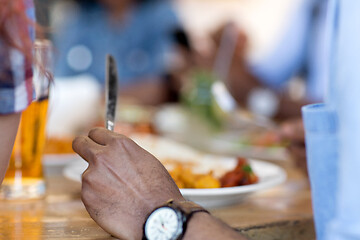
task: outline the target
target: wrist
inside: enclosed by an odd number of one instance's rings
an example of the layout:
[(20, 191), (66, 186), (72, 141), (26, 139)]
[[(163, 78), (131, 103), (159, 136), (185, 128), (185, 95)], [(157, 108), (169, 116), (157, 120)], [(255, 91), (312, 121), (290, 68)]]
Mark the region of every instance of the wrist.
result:
[(183, 237), (183, 240), (186, 240), (195, 239), (199, 236), (197, 236), (199, 233), (199, 226), (210, 221), (211, 218), (213, 218), (209, 213), (203, 212), (198, 212), (194, 214), (193, 214), (192, 218), (188, 221), (187, 229)]

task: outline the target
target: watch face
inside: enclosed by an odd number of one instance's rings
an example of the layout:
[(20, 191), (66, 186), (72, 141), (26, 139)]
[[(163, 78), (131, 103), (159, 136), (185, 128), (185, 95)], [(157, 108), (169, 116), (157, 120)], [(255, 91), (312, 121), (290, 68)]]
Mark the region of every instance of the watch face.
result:
[(182, 232), (182, 227), (181, 214), (171, 208), (167, 207), (163, 207), (154, 211), (149, 217), (146, 222), (145, 227), (145, 234), (148, 240), (168, 240), (177, 239)]

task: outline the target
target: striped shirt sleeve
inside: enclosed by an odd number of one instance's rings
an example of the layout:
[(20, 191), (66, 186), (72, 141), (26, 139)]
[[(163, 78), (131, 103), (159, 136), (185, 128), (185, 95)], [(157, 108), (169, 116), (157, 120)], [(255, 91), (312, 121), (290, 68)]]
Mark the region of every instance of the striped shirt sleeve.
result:
[[(32, 75), (33, 77), (32, 69), (32, 65), (19, 50), (11, 47), (0, 37), (0, 114), (9, 114), (23, 111), (31, 102), (33, 98)], [(31, 20), (35, 20), (34, 7), (32, 0), (24, 0), (27, 15)], [(34, 30), (30, 26), (29, 33), (32, 39), (34, 38)]]

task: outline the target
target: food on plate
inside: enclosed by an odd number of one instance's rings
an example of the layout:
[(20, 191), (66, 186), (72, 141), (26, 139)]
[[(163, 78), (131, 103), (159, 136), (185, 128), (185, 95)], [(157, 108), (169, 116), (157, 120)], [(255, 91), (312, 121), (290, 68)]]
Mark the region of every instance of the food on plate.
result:
[(209, 188), (232, 187), (252, 184), (258, 182), (258, 178), (253, 171), (246, 159), (242, 158), (238, 158), (237, 164), (235, 168), (227, 172), (219, 178), (215, 177), (213, 171), (210, 171), (206, 173), (196, 173), (192, 168), (191, 164), (187, 164), (178, 162), (169, 171), (170, 174), (179, 188)]
[(221, 186), (224, 187), (232, 187), (246, 185), (252, 184), (258, 182), (258, 178), (253, 171), (251, 167), (244, 158), (238, 158), (238, 162), (236, 167), (232, 170), (226, 173), (225, 174), (225, 175), (220, 178)]
[(179, 163), (173, 170), (169, 171), (170, 174), (179, 188), (219, 188), (220, 186), (220, 181), (214, 177), (212, 172), (210, 171), (209, 173), (205, 174), (198, 174), (194, 173), (190, 167), (186, 167), (184, 166)]

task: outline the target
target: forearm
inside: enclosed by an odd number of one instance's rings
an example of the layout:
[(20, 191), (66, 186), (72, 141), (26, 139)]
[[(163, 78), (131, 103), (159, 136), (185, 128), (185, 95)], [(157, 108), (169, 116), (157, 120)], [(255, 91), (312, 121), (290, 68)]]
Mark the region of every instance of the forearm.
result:
[(15, 113), (17, 114), (4, 115), (0, 115), (0, 170), (0, 185), (2, 182), (6, 171), (13, 147), (20, 119), (21, 113)]
[(242, 236), (230, 227), (221, 221), (210, 215), (206, 213), (196, 213), (191, 219), (188, 224), (186, 232), (184, 236), (184, 240), (188, 240), (192, 239), (203, 240), (213, 239), (214, 240), (218, 239), (221, 240), (245, 240), (246, 238)]

